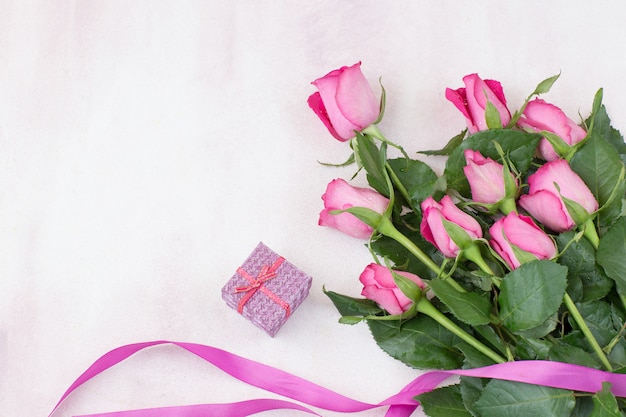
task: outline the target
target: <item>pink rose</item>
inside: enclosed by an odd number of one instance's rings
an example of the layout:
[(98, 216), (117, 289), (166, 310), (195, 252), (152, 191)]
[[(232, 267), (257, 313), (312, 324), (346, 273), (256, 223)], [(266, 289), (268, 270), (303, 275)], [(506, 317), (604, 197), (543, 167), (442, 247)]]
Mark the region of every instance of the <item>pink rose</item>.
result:
[[(489, 230), (491, 238), (490, 243), (491, 247), (501, 256), (511, 269), (515, 269), (529, 259), (550, 259), (556, 256), (557, 250), (554, 241), (534, 223), (530, 217), (529, 217), (512, 212), (500, 219), (493, 224)], [(525, 256), (520, 260), (516, 254), (516, 250), (513, 248), (517, 249), (518, 254)]]
[[(528, 103), (523, 113), (524, 116), (520, 118), (517, 124), (523, 128), (528, 128), (537, 132), (546, 131), (553, 133), (560, 137), (565, 142), (569, 145), (574, 145), (582, 140), (586, 137), (587, 132), (573, 121), (567, 117), (561, 109), (538, 98)], [(549, 141), (543, 138), (538, 145), (538, 149), (542, 158), (548, 161), (552, 161), (560, 158), (553, 148)]]
[(466, 232), (470, 239), (474, 240), (482, 237), (482, 230), (478, 222), (471, 216), (460, 209), (455, 205), (450, 197), (446, 194), (438, 204), (431, 196), (421, 203), (422, 213), (422, 219), (420, 227), (420, 231), (424, 238), (435, 246), (448, 258), (455, 258), (459, 253), (461, 249), (448, 234), (443, 224), (443, 220), (454, 223)]
[(507, 125), (511, 119), (510, 113), (506, 105), (506, 100), (500, 82), (493, 80), (483, 80), (476, 74), (470, 74), (463, 78), (465, 88), (460, 88), (455, 90), (447, 88), (444, 96), (458, 108), (466, 118), (469, 133), (474, 133), (488, 129), (486, 121), (485, 112), (487, 101), (491, 102), (495, 107), (499, 113), (501, 122), (503, 126)]
[(504, 173), (504, 167), (490, 158), (484, 158), (480, 152), (468, 149), (463, 152), (466, 160), (466, 165), (463, 170), (470, 186), (473, 201), (485, 204), (496, 204), (507, 198), (514, 197), (507, 194), (504, 175), (509, 175), (517, 186), (517, 180), (510, 172)]
[[(533, 174), (528, 179), (529, 189), (528, 194), (520, 197), (519, 204), (538, 221), (555, 232), (563, 232), (572, 228), (576, 225), (569, 213), (560, 195), (579, 204), (590, 214), (598, 210), (598, 204), (590, 190), (582, 180), (571, 168), (566, 160), (559, 159), (544, 164)], [(558, 191), (554, 184), (558, 184)]]
[(361, 131), (373, 123), (379, 116), (380, 108), (379, 103), (372, 89), (360, 69), (360, 62), (350, 67), (345, 67), (332, 71), (323, 77), (311, 82), (319, 91), (309, 96), (308, 103), (311, 109), (316, 113), (332, 135), (337, 139), (341, 141), (349, 140), (355, 136), (355, 131)]
[(339, 230), (351, 236), (358, 238), (365, 239), (369, 237), (373, 231), (371, 227), (364, 223), (353, 215), (349, 213), (331, 214), (330, 212), (336, 210), (343, 210), (353, 207), (363, 207), (368, 208), (381, 214), (385, 211), (389, 203), (388, 199), (373, 190), (366, 188), (353, 187), (342, 179), (335, 179), (328, 184), (326, 191), (322, 198), (324, 202), (324, 209), (321, 211), (318, 224), (322, 226), (328, 226)]
[[(397, 315), (401, 314), (409, 309), (413, 303), (395, 284), (392, 273), (387, 267), (372, 263), (366, 267), (359, 278), (364, 287), (361, 294), (370, 300), (374, 301), (382, 308), (392, 315)], [(400, 271), (394, 271), (394, 272), (407, 278), (414, 282), (421, 288), (425, 288), (425, 285), (419, 277), (411, 273)]]

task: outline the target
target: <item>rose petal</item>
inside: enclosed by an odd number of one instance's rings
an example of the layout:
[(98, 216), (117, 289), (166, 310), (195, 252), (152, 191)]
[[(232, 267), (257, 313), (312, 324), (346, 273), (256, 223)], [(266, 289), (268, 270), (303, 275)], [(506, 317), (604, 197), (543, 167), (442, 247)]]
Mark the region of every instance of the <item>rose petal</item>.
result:
[(505, 190), (503, 166), (489, 158), (485, 158), (478, 152), (468, 149), (464, 153), (467, 165), (463, 169), (466, 177), (469, 183), (473, 200), (477, 202), (489, 204), (494, 204), (502, 200), (505, 196)]
[(504, 221), (504, 227), (506, 231), (506, 236), (510, 242), (524, 251), (532, 253), (540, 259), (552, 259), (556, 254), (556, 248), (553, 241), (527, 216), (520, 215), (518, 216), (507, 216)]
[(313, 83), (317, 88), (326, 110), (329, 119), (338, 136), (346, 140), (355, 136), (354, 131), (359, 129), (360, 127), (346, 119), (342, 111), (339, 107), (336, 101), (337, 92), (339, 81), (339, 75), (332, 75), (328, 75), (313, 82)]
[(365, 286), (362, 291), (361, 294), (366, 297), (366, 298), (375, 302), (391, 314), (394, 315), (402, 314), (403, 311), (397, 298), (395, 294), (390, 290), (381, 290), (371, 286)]
[(335, 98), (338, 106), (345, 118), (361, 130), (373, 123), (378, 117), (380, 109), (379, 102), (374, 93), (370, 85), (364, 76), (360, 69), (360, 63), (359, 63), (345, 69), (341, 75)]
[(440, 202), (442, 207), (441, 212), (445, 219), (458, 225), (462, 228), (474, 239), (481, 238), (482, 236), (482, 229), (479, 224), (474, 218), (457, 207), (449, 196), (445, 195)]
[(326, 127), (333, 137), (334, 137), (340, 141), (347, 141), (348, 139), (340, 136), (335, 129), (332, 124), (328, 116), (328, 114), (325, 108), (319, 92), (315, 92), (317, 93), (312, 94), (307, 101), (309, 106), (320, 119)]
[(504, 218), (502, 218), (494, 223), (489, 230), (490, 236), (491, 236), (490, 245), (507, 264), (512, 269), (518, 268), (521, 264), (516, 257), (512, 248), (504, 233), (503, 223), (504, 225)]
[(572, 228), (575, 224), (563, 206), (561, 200), (549, 191), (543, 190), (527, 195), (520, 196), (519, 202), (520, 206), (546, 227), (556, 232), (563, 232)]

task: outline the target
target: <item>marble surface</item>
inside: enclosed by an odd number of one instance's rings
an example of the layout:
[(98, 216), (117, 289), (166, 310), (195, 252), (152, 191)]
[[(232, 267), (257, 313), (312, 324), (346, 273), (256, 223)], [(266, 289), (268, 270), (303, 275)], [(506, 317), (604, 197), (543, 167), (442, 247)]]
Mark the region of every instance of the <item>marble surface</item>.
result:
[[(285, 370), (354, 398), (374, 403), (390, 396), (420, 373), (390, 358), (375, 345), (365, 325), (338, 325), (338, 315), (321, 288), (359, 296), (358, 276), (370, 258), (362, 242), (316, 225), (323, 191), (330, 179), (351, 176), (355, 168), (327, 168), (316, 161), (341, 162), (348, 156), (348, 146), (333, 139), (306, 105), (312, 80), (337, 67), (362, 61), (363, 72), (376, 88), (380, 76), (387, 91), (387, 112), (380, 129), (410, 152), (438, 148), (464, 127), (464, 119), (444, 97), (445, 87), (459, 87), (463, 76), (472, 72), (502, 81), (511, 108), (517, 108), (540, 80), (560, 72), (561, 78), (545, 98), (561, 107), (573, 118), (588, 115), (595, 92), (600, 86), (615, 127), (626, 131), (626, 59), (623, 53), (626, 36), (621, 2), (379, 1), (345, 2), (231, 1), (0, 1), (0, 18), (0, 416), (47, 416), (67, 387), (92, 362), (111, 348), (134, 342), (163, 339), (210, 344)], [(177, 347), (163, 346), (141, 353), (78, 389), (54, 415), (58, 417), (135, 408), (242, 400), (273, 396), (239, 383)], [(220, 289), (260, 240), (314, 277), (310, 295), (274, 339), (248, 322), (221, 301)], [(300, 415), (294, 411), (273, 411), (268, 416)], [(383, 409), (360, 414), (383, 416)], [(441, 168), (441, 159), (427, 161)], [(366, 184), (360, 176), (353, 183)]]

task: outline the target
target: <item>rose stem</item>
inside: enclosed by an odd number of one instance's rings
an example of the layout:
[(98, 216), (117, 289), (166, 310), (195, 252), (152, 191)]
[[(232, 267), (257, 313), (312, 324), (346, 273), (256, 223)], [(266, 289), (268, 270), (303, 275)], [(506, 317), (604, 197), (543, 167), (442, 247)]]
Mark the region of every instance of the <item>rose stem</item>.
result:
[(451, 332), (482, 353), (497, 363), (503, 363), (507, 361), (492, 350), (470, 335), (458, 326), (431, 304), (429, 300), (423, 297), (417, 302), (417, 311), (427, 315), (436, 321)]
[[(378, 232), (393, 239), (402, 245), (427, 267), (433, 271), (437, 276), (441, 276), (443, 272), (441, 268), (436, 264), (418, 247), (407, 237), (396, 229), (390, 219), (383, 217), (377, 229)], [(446, 279), (458, 292), (465, 292), (467, 291), (452, 279)]]
[(575, 321), (587, 339), (596, 354), (606, 369), (610, 372), (612, 371), (612, 367), (609, 362), (604, 352), (593, 335), (590, 330), (576, 306), (571, 298), (568, 293), (565, 293), (563, 300), (567, 308)]

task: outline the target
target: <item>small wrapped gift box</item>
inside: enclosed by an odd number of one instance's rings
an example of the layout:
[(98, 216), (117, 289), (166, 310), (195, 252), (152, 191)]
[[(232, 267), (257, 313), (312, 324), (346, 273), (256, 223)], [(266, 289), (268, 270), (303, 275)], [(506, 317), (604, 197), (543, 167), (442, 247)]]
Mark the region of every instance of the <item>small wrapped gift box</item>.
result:
[(266, 246), (261, 242), (254, 250), (222, 289), (222, 297), (228, 305), (273, 337), (302, 302), (308, 295), (312, 282), (312, 278)]

